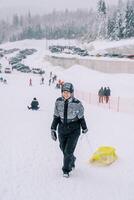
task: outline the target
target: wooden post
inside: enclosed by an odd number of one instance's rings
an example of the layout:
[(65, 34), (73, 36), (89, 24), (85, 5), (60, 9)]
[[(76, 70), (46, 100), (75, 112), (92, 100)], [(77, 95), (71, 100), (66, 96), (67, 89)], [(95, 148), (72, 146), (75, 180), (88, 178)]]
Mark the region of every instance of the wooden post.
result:
[(119, 109), (120, 97), (118, 97), (117, 102), (117, 112), (119, 112)]
[(109, 99), (109, 111), (110, 109), (110, 97)]

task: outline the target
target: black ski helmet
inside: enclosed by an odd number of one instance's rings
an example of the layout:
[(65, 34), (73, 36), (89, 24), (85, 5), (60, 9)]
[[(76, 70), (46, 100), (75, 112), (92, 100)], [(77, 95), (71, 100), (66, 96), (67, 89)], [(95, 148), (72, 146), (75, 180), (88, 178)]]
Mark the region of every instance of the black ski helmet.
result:
[(75, 92), (74, 91), (74, 88), (72, 83), (69, 83), (67, 82), (63, 84), (61, 88), (61, 92), (66, 91), (70, 92), (71, 93)]

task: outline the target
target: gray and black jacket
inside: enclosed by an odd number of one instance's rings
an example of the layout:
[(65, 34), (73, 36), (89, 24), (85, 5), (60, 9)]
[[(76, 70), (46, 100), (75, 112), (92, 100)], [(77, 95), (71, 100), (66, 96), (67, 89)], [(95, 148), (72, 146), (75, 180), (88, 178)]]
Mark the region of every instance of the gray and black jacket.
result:
[(57, 129), (57, 125), (59, 125), (58, 130), (58, 132), (66, 131), (67, 129), (70, 133), (71, 132), (76, 129), (79, 129), (80, 131), (80, 126), (83, 130), (87, 129), (87, 128), (84, 116), (84, 108), (80, 101), (77, 99), (73, 97), (72, 97), (67, 100), (66, 101), (63, 97), (59, 97), (56, 101), (55, 103), (54, 116), (53, 121), (51, 127), (51, 129), (55, 130)]

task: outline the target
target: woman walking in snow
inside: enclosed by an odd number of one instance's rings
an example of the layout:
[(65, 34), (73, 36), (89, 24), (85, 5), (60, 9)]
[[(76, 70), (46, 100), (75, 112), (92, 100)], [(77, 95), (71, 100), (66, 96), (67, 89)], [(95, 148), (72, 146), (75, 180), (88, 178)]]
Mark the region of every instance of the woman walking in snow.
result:
[(74, 90), (73, 85), (70, 83), (64, 83), (62, 86), (61, 90), (62, 96), (57, 99), (55, 103), (54, 117), (53, 120), (51, 127), (51, 136), (54, 141), (58, 140), (57, 139), (57, 137), (56, 130), (58, 125), (58, 135), (60, 146), (60, 148), (63, 153), (63, 165), (62, 169), (64, 178), (65, 177), (69, 177), (69, 172), (75, 167), (75, 163), (76, 157), (74, 156), (74, 152), (80, 135), (81, 127), (82, 129), (82, 133), (86, 134), (88, 130), (87, 127), (84, 116), (84, 110), (83, 106), (80, 101), (73, 96)]

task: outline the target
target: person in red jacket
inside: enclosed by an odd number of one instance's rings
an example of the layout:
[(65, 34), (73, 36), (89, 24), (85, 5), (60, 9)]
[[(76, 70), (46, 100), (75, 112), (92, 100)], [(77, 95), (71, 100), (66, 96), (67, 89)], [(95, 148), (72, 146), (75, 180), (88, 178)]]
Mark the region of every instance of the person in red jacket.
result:
[(32, 79), (30, 77), (29, 82), (29, 86), (32, 86)]

